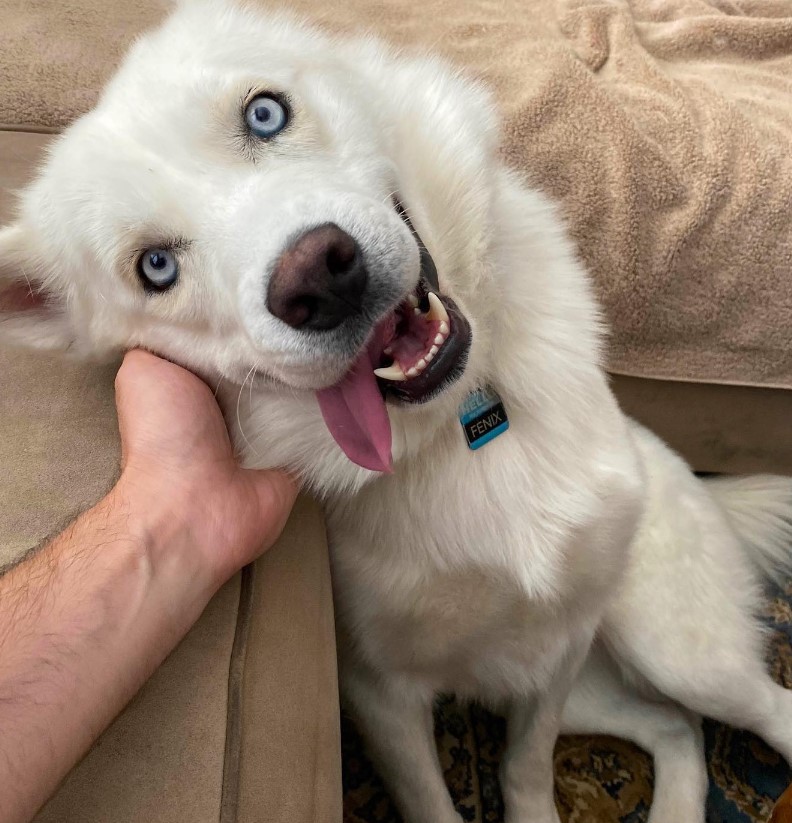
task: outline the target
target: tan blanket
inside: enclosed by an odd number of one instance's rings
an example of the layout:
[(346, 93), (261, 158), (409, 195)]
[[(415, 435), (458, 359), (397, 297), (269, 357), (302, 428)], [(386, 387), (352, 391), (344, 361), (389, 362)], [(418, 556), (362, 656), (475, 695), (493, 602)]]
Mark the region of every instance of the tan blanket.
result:
[[(582, 256), (593, 274), (612, 329), (609, 366), (615, 371), (650, 376), (792, 387), (792, 172), (792, 0), (314, 0), (290, 0), (287, 4), (339, 30), (370, 28), (401, 44), (423, 46), (447, 55), (494, 86), (504, 114), (504, 155), (533, 182), (561, 201)], [(70, 0), (56, 4), (43, 0), (0, 0), (0, 123), (57, 129), (89, 106), (131, 35), (161, 15), (159, 0)]]

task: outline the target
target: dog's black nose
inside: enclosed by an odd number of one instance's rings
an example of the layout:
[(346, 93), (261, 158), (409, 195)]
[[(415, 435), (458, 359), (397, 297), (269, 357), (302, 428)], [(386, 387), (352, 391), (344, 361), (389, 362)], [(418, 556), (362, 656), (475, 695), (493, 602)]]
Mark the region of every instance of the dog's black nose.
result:
[(333, 223), (327, 223), (305, 232), (281, 254), (275, 265), (268, 287), (267, 305), (270, 312), (293, 328), (316, 330), (329, 330), (338, 326), (348, 317), (360, 312), (368, 275), (357, 243), (350, 235)]

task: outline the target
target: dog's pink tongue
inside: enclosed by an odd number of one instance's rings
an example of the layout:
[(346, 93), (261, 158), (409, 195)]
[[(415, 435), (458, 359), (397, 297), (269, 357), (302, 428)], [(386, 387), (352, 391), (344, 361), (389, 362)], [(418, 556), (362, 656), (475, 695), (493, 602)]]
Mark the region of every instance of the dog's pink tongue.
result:
[(364, 468), (381, 472), (390, 472), (392, 468), (391, 431), (387, 410), (373, 373), (375, 345), (364, 351), (344, 378), (337, 385), (317, 391), (317, 396), (324, 420), (335, 440), (351, 461)]

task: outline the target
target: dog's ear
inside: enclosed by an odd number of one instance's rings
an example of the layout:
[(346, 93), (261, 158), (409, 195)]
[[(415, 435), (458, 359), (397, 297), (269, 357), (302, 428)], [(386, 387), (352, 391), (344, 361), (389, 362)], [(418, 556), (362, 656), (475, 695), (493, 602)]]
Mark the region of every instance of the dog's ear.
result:
[(416, 207), (423, 202), (433, 202), (435, 217), (446, 214), (452, 218), (456, 235), (467, 238), (467, 247), (472, 249), (475, 242), (485, 245), (493, 177), (498, 173), (500, 162), (498, 155), (498, 120), (494, 103), (487, 88), (434, 56), (397, 57), (377, 62), (375, 51), (373, 60), (369, 62), (375, 81), (379, 83), (388, 106), (382, 110), (390, 119), (388, 132), (391, 136), (391, 153), (396, 166), (400, 197), (416, 217)]
[(37, 251), (36, 241), (29, 232), (18, 223), (0, 229), (0, 343), (42, 350), (66, 350), (73, 343), (73, 333), (67, 315), (65, 298), (52, 284), (45, 265)]

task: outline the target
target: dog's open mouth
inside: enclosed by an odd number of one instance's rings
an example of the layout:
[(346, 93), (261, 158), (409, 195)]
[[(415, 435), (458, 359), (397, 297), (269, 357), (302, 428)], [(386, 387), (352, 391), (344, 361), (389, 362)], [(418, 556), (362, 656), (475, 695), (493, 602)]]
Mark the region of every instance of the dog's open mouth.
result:
[(471, 330), (466, 318), (451, 299), (441, 294), (436, 266), (426, 247), (412, 225), (403, 207), (396, 201), (396, 209), (412, 232), (420, 251), (421, 261), (421, 277), (417, 288), (380, 325), (375, 335), (375, 345), (382, 346), (374, 373), (377, 377), (382, 391), (405, 402), (414, 403), (426, 402), (459, 377), (464, 370), (464, 363), (471, 341)]
[(383, 392), (405, 402), (414, 403), (425, 403), (461, 375), (464, 370), (464, 362), (471, 339), (470, 325), (453, 301), (431, 290), (431, 285), (423, 277), (416, 290), (384, 322), (377, 335), (382, 349), (374, 372)]
[(376, 471), (390, 471), (392, 462), (390, 422), (385, 401), (390, 396), (407, 403), (425, 403), (462, 375), (472, 335), (469, 323), (453, 301), (440, 293), (437, 271), (433, 260), (399, 203), (396, 208), (413, 233), (421, 255), (421, 276), (417, 288), (377, 325), (367, 347), (338, 384), (318, 391), (317, 396), (324, 419), (331, 434), (350, 460), (362, 467)]

